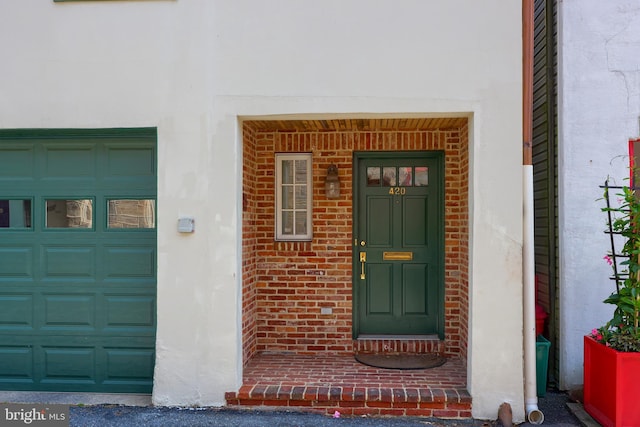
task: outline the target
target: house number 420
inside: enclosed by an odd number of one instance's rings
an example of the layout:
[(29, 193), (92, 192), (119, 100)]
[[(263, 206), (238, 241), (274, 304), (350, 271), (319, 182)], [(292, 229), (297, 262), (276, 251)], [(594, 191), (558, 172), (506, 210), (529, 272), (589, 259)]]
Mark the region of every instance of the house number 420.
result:
[(405, 195), (406, 191), (406, 188), (400, 187), (391, 187), (389, 190), (389, 194), (392, 195)]

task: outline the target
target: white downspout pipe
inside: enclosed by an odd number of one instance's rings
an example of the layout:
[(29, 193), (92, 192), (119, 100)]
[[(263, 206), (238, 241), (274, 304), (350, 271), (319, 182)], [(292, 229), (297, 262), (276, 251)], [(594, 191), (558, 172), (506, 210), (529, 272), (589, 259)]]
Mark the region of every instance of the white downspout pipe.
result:
[(533, 0), (522, 0), (523, 84), (523, 319), (524, 387), (525, 407), (527, 419), (533, 425), (543, 424), (544, 416), (538, 407), (536, 376), (535, 289), (534, 219), (533, 164), (532, 148), (533, 106), (533, 98), (534, 4)]
[(525, 407), (527, 419), (531, 424), (542, 424), (544, 420), (544, 415), (538, 408), (536, 376), (536, 348), (535, 289), (535, 266), (534, 241), (533, 172), (533, 165), (523, 165), (523, 198), (523, 220), (524, 224), (523, 237), (523, 294), (524, 330), (523, 334), (524, 346)]

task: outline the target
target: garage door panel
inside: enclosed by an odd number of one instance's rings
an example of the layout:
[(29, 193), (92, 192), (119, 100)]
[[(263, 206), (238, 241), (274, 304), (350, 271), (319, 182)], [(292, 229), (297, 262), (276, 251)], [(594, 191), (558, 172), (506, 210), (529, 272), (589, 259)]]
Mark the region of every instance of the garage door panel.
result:
[[(0, 247), (0, 283), (7, 278), (32, 278), (33, 272), (33, 247)], [(7, 236), (0, 235), (0, 239)]]
[(68, 179), (81, 178), (85, 180), (95, 181), (96, 171), (96, 150), (92, 144), (76, 144), (70, 145), (66, 144), (48, 144), (45, 148), (44, 162), (45, 166), (43, 179), (53, 179), (66, 178)]
[(105, 178), (116, 178), (137, 177), (146, 176), (155, 178), (156, 172), (156, 156), (154, 146), (133, 146), (130, 144), (106, 144), (106, 156), (107, 172)]
[(148, 384), (152, 381), (155, 357), (155, 350), (148, 348), (105, 348), (106, 360), (107, 365), (105, 383), (112, 384), (136, 382), (137, 383)]
[(72, 391), (148, 393), (152, 388), (155, 357), (155, 340), (151, 337), (72, 337), (61, 335), (38, 335), (30, 337), (22, 337), (13, 345), (0, 345), (0, 388), (14, 390)]
[(149, 295), (105, 295), (106, 305), (106, 318), (105, 327), (108, 329), (145, 330), (151, 330), (155, 329), (155, 317), (156, 307), (155, 296)]
[(156, 248), (151, 246), (143, 247), (117, 246), (106, 246), (104, 250), (105, 277), (109, 279), (128, 278), (155, 278), (156, 274)]
[(42, 347), (42, 353), (44, 365), (42, 383), (71, 383), (96, 384), (96, 349), (91, 347), (61, 347)]
[(145, 288), (126, 285), (114, 287), (93, 287), (93, 292), (86, 292), (90, 288), (85, 284), (75, 283), (71, 285), (33, 288), (29, 294), (20, 286), (4, 287), (0, 289), (0, 335), (3, 341), (14, 343), (15, 337), (11, 336), (19, 333), (21, 337), (36, 336), (44, 333), (63, 334), (69, 337), (76, 336), (84, 336), (94, 339), (100, 336), (108, 337), (127, 336), (154, 336), (157, 320), (156, 315), (157, 309), (155, 287), (150, 285)]
[(96, 326), (96, 299), (94, 295), (62, 294), (43, 294), (44, 302), (44, 309), (43, 330), (56, 331), (82, 331), (86, 333), (95, 332)]
[(33, 181), (35, 177), (34, 171), (35, 169), (35, 163), (34, 144), (26, 143), (15, 144), (9, 143), (0, 145), (0, 181), (20, 180)]
[(18, 293), (8, 293), (0, 292), (0, 332), (9, 332), (13, 331), (22, 333), (33, 330), (33, 298), (32, 294)]
[(0, 389), (4, 382), (17, 382), (25, 384), (33, 384), (33, 347), (29, 346), (18, 346), (4, 345), (0, 347)]
[(57, 279), (66, 278), (92, 278), (95, 276), (96, 248), (93, 246), (79, 246), (73, 247), (71, 245), (63, 247), (49, 247), (45, 246), (42, 248), (43, 258), (43, 273), (45, 278), (53, 278)]

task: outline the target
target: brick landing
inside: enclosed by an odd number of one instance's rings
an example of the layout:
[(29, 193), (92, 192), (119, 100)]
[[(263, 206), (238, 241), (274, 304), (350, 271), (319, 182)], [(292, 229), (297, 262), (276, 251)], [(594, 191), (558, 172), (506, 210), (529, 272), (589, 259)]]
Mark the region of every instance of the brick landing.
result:
[(351, 356), (304, 355), (284, 354), (261, 354), (254, 357), (244, 369), (243, 384), (238, 392), (227, 392), (225, 396), (228, 406), (257, 407), (284, 407), (288, 409), (311, 410), (332, 414), (337, 410), (344, 415), (400, 415), (445, 418), (471, 418), (471, 398), (466, 389), (466, 368), (463, 360), (456, 358), (448, 358), (445, 364), (436, 368), (420, 370), (390, 370), (371, 367), (359, 363)]

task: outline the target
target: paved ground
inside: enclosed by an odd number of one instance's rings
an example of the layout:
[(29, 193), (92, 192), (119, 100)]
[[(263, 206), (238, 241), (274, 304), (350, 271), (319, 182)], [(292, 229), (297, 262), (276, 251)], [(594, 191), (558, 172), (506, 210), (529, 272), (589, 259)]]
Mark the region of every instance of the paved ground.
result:
[(202, 410), (155, 408), (147, 408), (143, 409), (127, 407), (110, 408), (106, 407), (89, 407), (85, 408), (72, 408), (70, 426), (94, 427), (147, 426), (162, 427), (171, 426), (198, 427), (202, 426), (225, 427), (373, 427), (377, 426), (408, 427), (443, 426), (482, 426), (471, 421), (460, 421), (446, 424), (419, 419), (399, 418), (369, 418), (365, 417), (351, 418), (336, 418), (316, 414), (293, 412), (271, 411), (241, 411), (221, 409), (217, 410), (206, 409)]
[[(402, 417), (345, 417), (335, 418), (323, 415), (297, 412), (237, 410), (223, 409), (166, 408), (146, 406), (129, 406), (118, 404), (80, 405), (70, 407), (70, 427), (125, 427), (129, 426), (186, 427), (198, 427), (202, 426), (221, 427), (371, 427), (379, 426), (398, 427), (423, 427), (427, 426), (450, 427), (488, 427), (496, 424), (490, 421), (472, 420), (442, 420)], [(548, 392), (546, 396), (539, 399), (539, 407), (545, 416), (544, 427), (596, 426), (582, 410), (581, 404), (573, 405), (571, 411), (567, 405), (569, 399), (565, 393)], [(43, 394), (30, 397), (26, 394), (11, 395), (0, 392), (0, 402), (43, 400)], [(64, 403), (64, 396), (50, 393), (46, 399), (51, 403)], [(531, 426), (527, 422), (520, 427)]]

